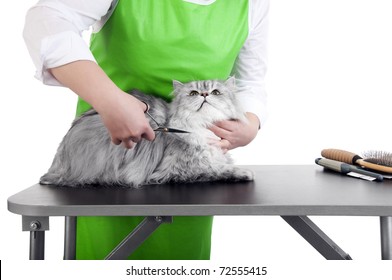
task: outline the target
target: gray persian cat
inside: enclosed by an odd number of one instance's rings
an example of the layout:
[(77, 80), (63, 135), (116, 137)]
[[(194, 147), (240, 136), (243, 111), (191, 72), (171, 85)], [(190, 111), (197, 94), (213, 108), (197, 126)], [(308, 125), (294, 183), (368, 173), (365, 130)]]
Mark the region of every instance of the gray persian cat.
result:
[[(149, 112), (156, 121), (169, 127), (188, 131), (191, 133), (178, 133), (156, 132), (156, 137), (154, 141), (141, 140), (134, 148), (129, 150), (120, 145), (112, 145), (110, 136), (102, 121), (100, 116), (95, 110), (91, 110), (75, 120), (59, 146), (51, 167), (45, 175), (41, 177), (40, 183), (62, 186), (107, 185), (138, 187), (149, 184), (174, 183), (186, 183), (206, 181), (249, 181), (254, 179), (251, 171), (234, 166), (229, 155), (223, 153), (221, 149), (208, 143), (208, 138), (214, 136), (208, 127), (216, 121), (229, 119), (233, 120), (246, 121), (245, 115), (236, 99), (235, 79), (232, 77), (225, 81), (210, 80), (189, 82), (184, 84), (174, 81), (174, 98), (171, 103), (167, 103), (161, 99), (134, 91), (130, 93), (151, 106)], [(156, 123), (150, 120), (150, 124), (153, 129), (157, 127)]]

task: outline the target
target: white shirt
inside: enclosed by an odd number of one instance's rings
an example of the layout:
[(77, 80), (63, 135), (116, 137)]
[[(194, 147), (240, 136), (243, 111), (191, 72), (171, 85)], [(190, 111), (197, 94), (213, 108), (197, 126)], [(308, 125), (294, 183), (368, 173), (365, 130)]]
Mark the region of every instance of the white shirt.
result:
[[(112, 3), (112, 0), (41, 0), (27, 12), (23, 35), (28, 49), (36, 68), (36, 78), (49, 85), (61, 85), (50, 73), (48, 69), (79, 60), (95, 60), (86, 42), (82, 36), (82, 32), (87, 30), (106, 15)], [(261, 123), (265, 122), (267, 115), (266, 105), (267, 97), (264, 84), (267, 60), (266, 56), (267, 38), (269, 0), (249, 0), (249, 33), (244, 45), (241, 50), (232, 73), (236, 77), (237, 85), (241, 90), (239, 99), (246, 111), (257, 115)], [(209, 5), (216, 0), (183, 0), (194, 4)]]

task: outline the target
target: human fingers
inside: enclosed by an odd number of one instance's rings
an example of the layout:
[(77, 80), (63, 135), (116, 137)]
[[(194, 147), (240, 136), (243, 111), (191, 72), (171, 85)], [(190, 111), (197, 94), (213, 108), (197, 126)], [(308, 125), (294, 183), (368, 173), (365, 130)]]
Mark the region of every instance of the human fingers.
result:
[(227, 138), (229, 136), (230, 132), (230, 131), (227, 130), (214, 124), (210, 126), (209, 129), (211, 131), (217, 136), (220, 138)]
[(111, 139), (112, 143), (116, 145), (118, 145), (122, 144), (123, 147), (129, 149), (133, 148), (135, 144), (136, 143), (140, 141), (140, 137), (139, 139), (139, 141), (137, 137), (127, 137), (120, 139), (122, 138), (116, 138), (112, 136)]
[(142, 134), (142, 138), (144, 138), (149, 141), (153, 141), (154, 140), (156, 135), (154, 131), (153, 130), (149, 124), (145, 130), (146, 131)]
[(231, 146), (232, 146), (229, 140), (225, 139), (222, 139), (220, 142), (219, 146), (221, 147), (222, 151), (226, 151), (227, 152), (230, 148), (231, 150)]
[(111, 142), (116, 145), (122, 144), (121, 143), (122, 141), (118, 138), (111, 137)]
[(124, 148), (128, 149), (132, 149), (136, 144), (132, 139), (124, 139), (122, 142), (122, 146), (123, 144)]
[(223, 121), (218, 121), (214, 123), (214, 125), (223, 129), (230, 132), (235, 131), (238, 126), (238, 121), (234, 120), (221, 120)]
[(219, 148), (225, 153), (230, 149), (232, 145), (230, 141), (226, 139), (217, 140), (215, 139), (209, 139), (208, 142), (208, 144), (212, 145)]
[[(123, 143), (124, 146), (127, 147), (133, 146), (134, 143), (140, 142), (142, 138), (144, 138), (150, 141), (154, 140), (155, 136), (154, 132), (147, 121), (147, 119), (143, 125), (143, 120), (142, 120), (137, 124), (139, 125), (131, 127), (127, 126), (124, 129), (124, 127), (120, 130), (114, 130), (116, 131), (110, 133), (112, 142), (116, 145)], [(130, 143), (129, 142), (130, 139), (133, 143), (133, 144), (127, 144), (125, 143)], [(115, 134), (117, 133), (118, 135)]]

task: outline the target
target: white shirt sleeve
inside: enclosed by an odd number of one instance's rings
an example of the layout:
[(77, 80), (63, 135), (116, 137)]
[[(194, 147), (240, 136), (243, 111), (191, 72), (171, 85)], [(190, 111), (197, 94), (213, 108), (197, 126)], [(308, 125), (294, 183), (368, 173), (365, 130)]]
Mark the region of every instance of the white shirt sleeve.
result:
[(268, 116), (267, 109), (267, 94), (265, 88), (265, 78), (267, 67), (267, 42), (268, 20), (269, 0), (249, 0), (249, 32), (248, 37), (237, 59), (233, 70), (233, 74), (236, 78), (237, 84), (240, 90), (238, 94), (240, 95), (239, 99), (245, 111), (255, 113), (259, 119), (261, 125), (264, 123)]
[(44, 83), (50, 85), (61, 85), (50, 73), (48, 69), (66, 64), (78, 60), (95, 60), (87, 44), (82, 37), (82, 33), (99, 20), (106, 14), (110, 7), (112, 0), (41, 0), (27, 12), (23, 34), (27, 47), (36, 67), (36, 77)]

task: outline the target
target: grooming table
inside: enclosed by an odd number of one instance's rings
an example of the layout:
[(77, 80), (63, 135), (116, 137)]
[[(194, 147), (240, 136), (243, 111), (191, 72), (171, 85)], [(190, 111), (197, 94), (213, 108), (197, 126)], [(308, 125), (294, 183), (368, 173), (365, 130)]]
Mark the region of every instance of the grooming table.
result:
[(312, 215), (319, 216), (380, 216), (381, 259), (392, 259), (392, 181), (370, 182), (325, 170), (319, 166), (307, 165), (268, 165), (264, 166), (243, 166), (254, 171), (256, 179), (252, 182), (230, 183), (221, 182), (146, 186), (140, 189), (90, 188), (79, 189), (40, 185), (36, 184), (8, 198), (8, 210), (22, 216), (22, 231), (30, 231), (30, 259), (44, 259), (45, 231), (49, 229), (49, 216), (65, 216), (65, 244), (64, 259), (75, 259), (75, 242), (76, 222), (77, 216), (142, 216), (146, 217), (105, 259), (123, 259), (130, 255), (161, 223), (171, 223), (173, 216), (248, 215), (279, 215), (327, 259), (352, 259), (306, 216)]

